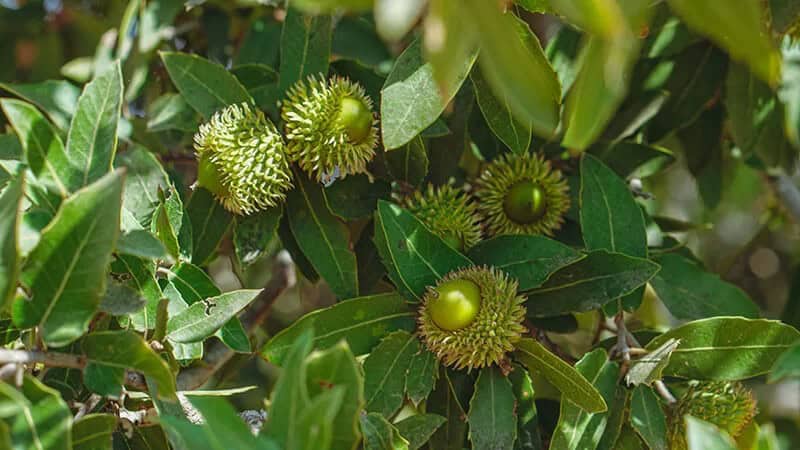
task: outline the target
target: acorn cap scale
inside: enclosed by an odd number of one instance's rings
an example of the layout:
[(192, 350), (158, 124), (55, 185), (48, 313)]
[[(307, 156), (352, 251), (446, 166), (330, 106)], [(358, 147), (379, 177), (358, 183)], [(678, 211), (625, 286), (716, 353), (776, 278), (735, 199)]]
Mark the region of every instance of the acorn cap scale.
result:
[(480, 218), (475, 205), (466, 194), (450, 185), (444, 185), (437, 187), (430, 185), (423, 191), (418, 191), (404, 201), (406, 207), (435, 234), (445, 241), (448, 245), (460, 251), (466, 250), (479, 242), (481, 238)]

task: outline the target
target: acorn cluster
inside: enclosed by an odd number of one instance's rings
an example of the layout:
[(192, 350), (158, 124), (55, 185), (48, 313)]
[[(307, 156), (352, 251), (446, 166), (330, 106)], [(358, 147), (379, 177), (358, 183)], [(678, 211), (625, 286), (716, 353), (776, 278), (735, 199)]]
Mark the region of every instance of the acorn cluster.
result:
[(230, 105), (217, 112), (200, 127), (194, 138), (194, 147), (198, 162), (198, 179), (196, 185), (208, 189), (226, 209), (236, 214), (246, 215), (278, 205), (285, 199), (286, 192), (292, 187), (292, 173), (288, 162), (295, 162), (310, 175), (318, 180), (335, 173), (342, 177), (366, 171), (366, 165), (373, 157), (377, 139), (376, 119), (372, 109), (372, 102), (359, 85), (338, 77), (329, 80), (313, 76), (304, 81), (299, 81), (289, 91), (282, 109), (282, 117), (285, 123), (285, 138), (261, 110), (248, 103)]
[(522, 324), (525, 315), (524, 298), (517, 293), (517, 282), (495, 268), (471, 267), (449, 273), (440, 280), (435, 287), (429, 287), (422, 300), (418, 318), (420, 335), (429, 350), (436, 355), (443, 364), (459, 369), (474, 369), (500, 363), (526, 330)]
[(738, 382), (722, 381), (691, 381), (687, 389), (674, 406), (669, 415), (668, 432), (668, 438), (673, 449), (686, 449), (687, 445), (685, 437), (685, 416), (689, 415), (713, 424), (725, 431), (732, 437), (736, 438), (752, 420), (756, 413), (756, 401), (751, 392)]

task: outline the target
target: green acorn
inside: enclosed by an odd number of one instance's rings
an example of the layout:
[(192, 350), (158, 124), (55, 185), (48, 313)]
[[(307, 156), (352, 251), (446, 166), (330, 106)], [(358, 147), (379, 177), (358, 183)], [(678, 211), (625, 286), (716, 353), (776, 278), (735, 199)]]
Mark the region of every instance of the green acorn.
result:
[(526, 310), (522, 305), (524, 298), (517, 294), (517, 282), (494, 268), (472, 267), (449, 273), (439, 281), (436, 287), (429, 287), (422, 299), (418, 320), (420, 334), (428, 349), (436, 355), (443, 364), (459, 369), (471, 369), (484, 367), (501, 362), (507, 353), (513, 350), (515, 344), (526, 330), (522, 324)]
[(697, 381), (691, 381), (687, 390), (673, 407), (669, 415), (668, 436), (673, 449), (687, 449), (687, 444), (685, 438), (685, 416), (689, 415), (713, 424), (736, 438), (752, 420), (756, 412), (756, 402), (751, 392), (738, 382), (720, 381), (701, 382)]
[(284, 141), (277, 129), (261, 111), (249, 104), (244, 103), (229, 106), (215, 113), (208, 122), (201, 125), (194, 138), (194, 146), (198, 161), (198, 185), (211, 191), (226, 209), (236, 214), (246, 215), (275, 206), (284, 200), (286, 191), (292, 186), (289, 164), (284, 152)]
[(487, 233), (492, 236), (503, 234), (543, 234), (549, 236), (563, 224), (563, 217), (570, 205), (567, 182), (558, 170), (553, 170), (548, 162), (538, 155), (527, 153), (522, 155), (512, 154), (502, 155), (488, 165), (481, 175), (477, 184), (478, 210), (485, 219), (484, 223)]
[(407, 208), (435, 234), (444, 240), (452, 247), (460, 251), (468, 249), (479, 242), (481, 238), (480, 222), (476, 207), (465, 193), (449, 185), (436, 187), (430, 184), (424, 192), (417, 191), (405, 201)]
[(287, 153), (292, 161), (297, 161), (300, 167), (320, 181), (337, 171), (343, 179), (346, 175), (365, 172), (367, 163), (374, 157), (374, 149), (378, 141), (377, 122), (372, 111), (373, 103), (361, 86), (344, 78), (336, 77), (326, 81), (324, 78), (311, 76), (305, 81), (300, 81), (290, 88), (283, 106), (282, 112), (288, 144)]

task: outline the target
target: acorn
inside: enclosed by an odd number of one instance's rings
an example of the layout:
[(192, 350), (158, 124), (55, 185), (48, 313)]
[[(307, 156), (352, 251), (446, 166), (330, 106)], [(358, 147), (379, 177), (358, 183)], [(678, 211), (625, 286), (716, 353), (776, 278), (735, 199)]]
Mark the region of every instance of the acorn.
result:
[(405, 206), (435, 234), (441, 238), (450, 246), (460, 251), (465, 251), (479, 242), (481, 238), (480, 217), (474, 204), (465, 193), (449, 185), (444, 185), (437, 187), (430, 184), (424, 192), (417, 191), (405, 200)]
[(282, 118), (285, 123), (285, 133), (288, 141), (287, 153), (292, 161), (297, 161), (302, 169), (321, 181), (336, 171), (342, 179), (349, 174), (366, 172), (366, 164), (373, 158), (378, 140), (377, 120), (372, 110), (373, 104), (361, 86), (342, 77), (334, 77), (327, 81), (322, 77), (311, 76), (306, 80), (299, 81), (290, 88), (282, 109)]
[(289, 163), (284, 153), (284, 144), (281, 134), (262, 111), (246, 102), (229, 106), (215, 113), (208, 122), (202, 124), (194, 137), (194, 147), (198, 161), (198, 179), (196, 185), (209, 190), (226, 209), (235, 214), (246, 215), (278, 205), (284, 200), (287, 190), (292, 187)]
[(484, 218), (484, 228), (490, 236), (505, 234), (542, 234), (550, 236), (562, 226), (564, 214), (570, 209), (569, 186), (560, 171), (552, 169), (549, 162), (539, 155), (529, 153), (519, 154), (505, 154), (492, 161), (483, 171), (477, 182), (478, 211)]
[(690, 415), (715, 425), (735, 438), (749, 425), (756, 413), (756, 401), (751, 392), (738, 382), (722, 381), (691, 381), (686, 391), (680, 398), (671, 411), (668, 418), (668, 437), (673, 449), (687, 449), (687, 443), (685, 437), (685, 416)]
[(495, 268), (471, 267), (448, 273), (433, 287), (429, 287), (422, 299), (418, 320), (421, 338), (429, 350), (434, 353), (443, 364), (459, 369), (474, 369), (500, 363), (526, 330), (522, 324), (525, 315), (524, 298), (517, 293), (517, 282)]

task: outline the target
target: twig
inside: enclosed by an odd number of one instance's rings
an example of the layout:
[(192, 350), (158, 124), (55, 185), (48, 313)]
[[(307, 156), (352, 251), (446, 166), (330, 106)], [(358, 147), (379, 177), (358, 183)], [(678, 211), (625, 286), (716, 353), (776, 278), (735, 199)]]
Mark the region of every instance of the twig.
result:
[(75, 415), (74, 419), (76, 421), (85, 415), (93, 410), (102, 399), (101, 396), (93, 393), (89, 397), (80, 407)]
[(27, 365), (40, 363), (50, 367), (56, 367), (80, 369), (84, 368), (86, 364), (86, 358), (81, 355), (70, 354), (66, 353), (19, 350), (0, 349), (0, 364), (4, 364)]
[[(292, 287), (296, 282), (296, 275), (294, 269), (294, 265), (287, 251), (283, 250), (276, 256), (274, 263), (272, 277), (265, 287), (257, 296), (241, 317), (242, 324), (251, 337), (267, 317), (276, 299), (288, 288)], [(201, 365), (182, 370), (178, 375), (177, 384), (179, 390), (193, 390), (203, 385), (236, 354), (220, 342), (216, 341), (209, 346)]]
[(677, 402), (677, 401), (662, 380), (657, 380), (653, 382), (653, 386), (657, 393), (664, 399), (667, 404), (673, 404)]

